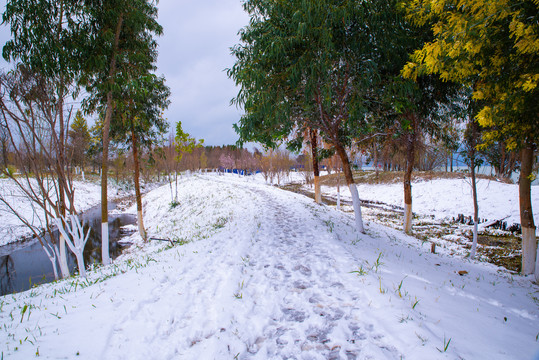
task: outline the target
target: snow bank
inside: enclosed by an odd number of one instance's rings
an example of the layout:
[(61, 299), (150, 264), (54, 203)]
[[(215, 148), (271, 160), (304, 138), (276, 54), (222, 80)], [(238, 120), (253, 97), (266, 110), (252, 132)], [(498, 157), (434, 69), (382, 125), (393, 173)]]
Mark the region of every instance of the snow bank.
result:
[[(458, 213), (467, 216), (473, 216), (473, 209), (472, 190), (469, 181), (465, 179), (440, 179), (428, 181), (414, 182), (412, 186), (413, 212), (423, 215), (433, 215), (439, 219), (457, 217)], [(480, 179), (477, 184), (479, 211), (479, 217), (483, 219), (496, 220), (504, 219), (509, 224), (520, 222), (518, 185)], [(361, 199), (373, 201), (379, 201), (389, 204), (404, 207), (404, 196), (402, 183), (396, 184), (358, 184), (358, 191)], [(532, 186), (532, 203), (535, 221), (539, 221), (539, 187)], [(322, 186), (322, 193), (336, 197), (337, 193), (336, 187)], [(350, 191), (345, 187), (341, 187), (341, 195), (345, 199), (351, 200)]]

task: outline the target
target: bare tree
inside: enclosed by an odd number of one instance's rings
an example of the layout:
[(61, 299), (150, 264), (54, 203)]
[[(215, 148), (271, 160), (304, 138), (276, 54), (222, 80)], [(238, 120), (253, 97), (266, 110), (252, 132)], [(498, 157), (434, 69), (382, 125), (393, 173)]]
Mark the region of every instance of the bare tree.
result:
[[(65, 241), (57, 242), (53, 234), (53, 218), (62, 218), (66, 210), (71, 214), (75, 214), (74, 191), (70, 162), (66, 154), (67, 136), (59, 131), (60, 128), (68, 128), (72, 111), (62, 114), (64, 107), (59, 105), (54, 93), (54, 86), (43, 77), (20, 66), (9, 74), (0, 74), (0, 122), (8, 135), (9, 143), (16, 162), (24, 165), (19, 168), (20, 176), (15, 176), (10, 171), (2, 170), (3, 174), (11, 179), (20, 193), (32, 204), (34, 214), (24, 214), (15, 206), (13, 198), (5, 194), (0, 195), (0, 201), (24, 223), (40, 241), (52, 264), (57, 278), (56, 260), (58, 257), (61, 271), (63, 277), (69, 276), (66, 257)], [(48, 237), (40, 237), (43, 230), (49, 233)]]

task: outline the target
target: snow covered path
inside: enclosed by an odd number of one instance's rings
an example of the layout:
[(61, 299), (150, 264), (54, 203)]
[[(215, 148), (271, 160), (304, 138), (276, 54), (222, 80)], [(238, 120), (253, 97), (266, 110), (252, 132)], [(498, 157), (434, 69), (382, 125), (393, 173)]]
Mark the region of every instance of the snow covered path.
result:
[[(352, 218), (301, 196), (231, 176), (203, 176), (183, 180), (180, 186), (180, 207), (171, 210), (166, 186), (145, 196), (146, 218), (150, 234), (165, 237), (199, 239), (187, 244), (170, 248), (164, 243), (152, 243), (116, 260), (116, 265), (90, 274), (90, 279), (105, 279), (75, 291), (61, 291), (75, 280), (64, 281), (20, 294), (0, 298), (0, 323), (7, 324), (0, 331), (0, 342), (5, 358), (27, 359), (39, 352), (41, 358), (120, 359), (492, 359), (530, 359), (539, 348), (536, 338), (539, 332), (537, 296), (539, 290), (526, 279), (499, 274), (493, 266), (428, 253), (428, 247), (418, 248), (412, 239), (390, 229), (371, 223), (365, 236), (354, 231)], [(460, 277), (458, 270), (465, 270), (469, 273)], [(32, 312), (22, 310), (25, 303)]]

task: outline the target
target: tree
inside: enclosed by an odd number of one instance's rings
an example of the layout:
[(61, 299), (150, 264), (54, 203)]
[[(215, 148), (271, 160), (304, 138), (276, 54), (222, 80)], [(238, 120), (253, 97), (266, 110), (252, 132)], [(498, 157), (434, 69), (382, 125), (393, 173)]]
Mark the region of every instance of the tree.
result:
[(207, 158), (206, 152), (204, 148), (203, 147), (200, 156), (200, 169), (205, 170), (203, 171), (207, 170), (208, 164), (208, 156)]
[(473, 99), (484, 101), (483, 106), (476, 117), (480, 125), (485, 128), (483, 143), (485, 147), (499, 140), (505, 141), (508, 150), (519, 149), (521, 154), (521, 166), (519, 186), (520, 212), (522, 231), (522, 274), (534, 274), (539, 281), (539, 267), (536, 263), (537, 245), (531, 199), (532, 172), (539, 133), (538, 121), (539, 107), (538, 97), (539, 93), (539, 3), (532, 1), (514, 2), (507, 0), (493, 2), (465, 0), (424, 1), (412, 0), (404, 2), (409, 18), (419, 24), (433, 23), (432, 29), (435, 39), (414, 52), (410, 61), (403, 69), (403, 76), (414, 78), (425, 73), (438, 75), (441, 79), (459, 82), (473, 87)]
[(309, 140), (311, 147), (311, 154), (313, 162), (314, 181), (315, 195), (315, 202), (319, 204), (322, 202), (321, 195), (320, 175), (319, 164), (318, 141), (318, 134), (317, 130), (309, 129)]
[(79, 270), (79, 274), (83, 277), (86, 277), (86, 273), (83, 254), (85, 245), (89, 238), (91, 229), (90, 227), (85, 235), (84, 229), (80, 219), (75, 215), (70, 215), (69, 220), (60, 221), (57, 217), (55, 220), (56, 224), (59, 231), (65, 239), (71, 251), (75, 254)]
[(250, 24), (239, 32), (242, 43), (231, 50), (237, 61), (227, 73), (241, 88), (233, 103), (244, 107), (245, 114), (235, 126), (240, 138), (240, 144), (246, 141), (256, 141), (273, 148), (286, 141), (291, 149), (298, 151), (303, 142), (304, 132), (307, 128), (318, 130), (320, 138), (340, 156), (346, 180), (352, 194), (357, 230), (364, 232), (359, 199), (346, 149), (364, 118), (362, 93), (370, 80), (371, 63), (368, 57), (369, 47), (369, 30), (365, 20), (365, 9), (369, 4), (349, 0), (345, 1), (326, 0), (313, 2), (296, 0), (283, 2), (250, 0), (244, 3), (244, 8), (251, 16)]
[[(59, 142), (64, 140), (59, 138), (58, 123), (62, 117), (59, 113), (61, 109), (54, 100), (54, 85), (44, 78), (20, 65), (15, 71), (0, 75), (0, 123), (7, 133), (15, 161), (24, 165), (19, 169), (20, 175), (15, 174), (7, 169), (2, 169), (2, 173), (14, 183), (23, 197), (30, 201), (33, 210), (30, 218), (20, 212), (10, 203), (9, 194), (0, 194), (0, 199), (32, 232), (39, 240), (53, 266), (54, 274), (57, 279), (57, 261), (59, 261), (61, 274), (64, 278), (69, 276), (65, 250), (55, 236), (53, 219), (62, 219), (67, 208), (70, 214), (76, 214), (74, 203), (74, 189), (69, 169), (57, 167), (59, 152)], [(41, 236), (44, 230), (48, 236)]]
[(233, 170), (235, 165), (235, 162), (233, 157), (229, 154), (221, 154), (220, 159), (219, 157), (220, 164), (226, 172), (226, 170)]
[(403, 228), (405, 233), (410, 233), (412, 228), (412, 171), (417, 167), (421, 144), (426, 139), (444, 138), (444, 125), (448, 118), (447, 114), (455, 110), (449, 105), (460, 87), (448, 82), (443, 82), (434, 76), (422, 76), (412, 80), (403, 78), (400, 74), (409, 57), (409, 53), (430, 40), (430, 34), (421, 26), (414, 25), (406, 19), (403, 12), (398, 9), (396, 0), (392, 1), (373, 1), (369, 19), (373, 33), (371, 42), (373, 50), (371, 56), (375, 62), (377, 76), (370, 89), (369, 102), (371, 125), (363, 132), (370, 137), (379, 133), (386, 133), (386, 143), (396, 147), (403, 156), (404, 175), (403, 179), (404, 201), (404, 215)]
[(137, 210), (137, 222), (140, 234), (143, 240), (148, 241), (143, 221), (142, 196), (140, 188), (140, 166), (139, 151), (142, 146), (147, 146), (159, 140), (168, 129), (168, 125), (162, 116), (162, 111), (168, 107), (170, 91), (164, 82), (164, 78), (155, 76), (147, 71), (153, 68), (152, 64), (142, 64), (142, 68), (130, 67), (133, 72), (130, 81), (120, 88), (122, 92), (116, 95), (117, 101), (115, 115), (120, 118), (112, 124), (111, 131), (112, 137), (123, 141), (130, 144), (132, 150), (134, 166), (134, 180)]
[[(9, 0), (6, 5), (6, 9), (3, 15), (3, 24), (8, 24), (11, 29), (12, 38), (6, 42), (3, 48), (3, 56), (8, 62), (17, 61), (24, 65), (26, 69), (38, 75), (45, 81), (49, 83), (49, 89), (54, 96), (49, 96), (49, 100), (60, 110), (57, 111), (58, 141), (56, 145), (56, 159), (52, 165), (58, 175), (58, 191), (61, 217), (65, 216), (67, 203), (66, 197), (71, 192), (70, 165), (66, 155), (68, 120), (65, 116), (65, 100), (70, 94), (74, 96), (78, 93), (77, 79), (80, 73), (80, 62), (76, 55), (78, 51), (78, 44), (85, 34), (77, 24), (81, 22), (83, 17), (83, 2), (76, 0), (55, 1)], [(68, 276), (65, 241), (62, 237), (60, 243), (60, 261), (63, 277)]]
[[(198, 141), (193, 137), (191, 137), (188, 133), (184, 132), (182, 128), (181, 121), (176, 124), (176, 128), (175, 145), (176, 155), (175, 159), (179, 164), (182, 160), (184, 154), (188, 154), (192, 153), (194, 149), (203, 147), (204, 140), (202, 139)], [(174, 203), (178, 203), (178, 194), (177, 183), (178, 175), (176, 171), (175, 177), (176, 189), (174, 199), (171, 201)]]
[(83, 116), (81, 111), (77, 111), (77, 112), (69, 130), (69, 154), (68, 158), (72, 160), (73, 164), (77, 164), (80, 168), (82, 172), (83, 179), (84, 181), (84, 170), (85, 162), (90, 145), (91, 137), (86, 120)]
[(102, 237), (102, 257), (104, 265), (111, 263), (109, 249), (107, 191), (108, 177), (109, 135), (115, 103), (114, 98), (114, 91), (117, 87), (129, 82), (130, 66), (150, 63), (156, 58), (157, 44), (153, 37), (162, 33), (162, 28), (157, 22), (157, 9), (155, 3), (150, 0), (87, 0), (85, 10), (89, 21), (85, 22), (89, 36), (85, 40), (85, 57), (82, 82), (90, 95), (85, 104), (88, 111), (98, 111), (104, 113), (103, 124), (103, 137), (101, 184)]

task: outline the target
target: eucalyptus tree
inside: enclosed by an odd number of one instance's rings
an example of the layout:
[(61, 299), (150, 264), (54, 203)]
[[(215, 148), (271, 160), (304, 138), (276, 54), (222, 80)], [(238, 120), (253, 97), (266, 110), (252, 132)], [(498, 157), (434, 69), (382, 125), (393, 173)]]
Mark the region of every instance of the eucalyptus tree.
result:
[(139, 148), (148, 147), (162, 139), (168, 128), (168, 124), (162, 115), (162, 111), (168, 107), (169, 103), (170, 90), (165, 84), (165, 79), (148, 72), (133, 77), (129, 82), (120, 87), (123, 91), (116, 96), (117, 100), (114, 115), (115, 120), (111, 125), (111, 136), (115, 139), (125, 142), (131, 146), (134, 164), (134, 181), (137, 209), (137, 220), (140, 236), (147, 242), (147, 235), (144, 227), (142, 211), (142, 203), (140, 185), (140, 169)]
[[(67, 141), (67, 133), (70, 110), (66, 110), (66, 101), (69, 96), (77, 97), (79, 89), (77, 82), (80, 72), (79, 44), (85, 35), (82, 29), (84, 8), (82, 0), (62, 0), (58, 1), (46, 0), (41, 1), (27, 0), (8, 0), (2, 19), (4, 25), (9, 25), (11, 32), (11, 37), (3, 47), (3, 57), (9, 62), (14, 62), (22, 65), (28, 71), (47, 83), (46, 87), (51, 93), (46, 96), (48, 104), (43, 104), (54, 114), (54, 161), (51, 165), (56, 178), (58, 198), (58, 217), (63, 218), (66, 214), (66, 210), (71, 213), (75, 213), (73, 202), (73, 187), (69, 159), (66, 153)], [(70, 274), (67, 266), (65, 240), (61, 236), (60, 243), (60, 266), (64, 278)]]
[(386, 1), (377, 0), (372, 2), (372, 9), (369, 15), (372, 31), (373, 60), (376, 65), (376, 77), (372, 84), (369, 105), (372, 117), (370, 133), (387, 133), (386, 141), (399, 143), (401, 150), (405, 155), (406, 162), (403, 183), (405, 209), (404, 214), (403, 228), (406, 233), (410, 233), (412, 226), (412, 193), (411, 176), (416, 164), (420, 140), (426, 136), (447, 140), (446, 127), (450, 114), (458, 110), (453, 104), (453, 100), (461, 87), (449, 82), (444, 82), (433, 76), (423, 76), (412, 80), (401, 77), (401, 70), (408, 60), (410, 52), (429, 41), (430, 35), (427, 28), (413, 24), (405, 18), (405, 13), (399, 9), (397, 0)]
[(88, 111), (96, 111), (104, 113), (103, 122), (103, 143), (101, 181), (102, 235), (102, 257), (104, 265), (110, 263), (109, 248), (107, 194), (109, 146), (109, 134), (112, 116), (115, 105), (114, 92), (121, 86), (130, 81), (129, 69), (133, 64), (150, 63), (155, 59), (157, 51), (157, 44), (153, 36), (162, 34), (162, 27), (156, 22), (157, 14), (156, 2), (149, 0), (86, 0), (85, 13), (89, 20), (83, 23), (87, 26), (87, 37), (85, 41), (86, 46), (84, 50), (86, 55), (82, 80), (90, 96), (86, 100), (85, 105)]
[(320, 137), (341, 159), (346, 180), (352, 194), (357, 230), (364, 232), (359, 199), (346, 149), (365, 118), (363, 99), (364, 92), (372, 78), (369, 39), (369, 29), (364, 17), (369, 6), (367, 2), (327, 0), (309, 1), (293, 0), (289, 1), (249, 0), (243, 4), (251, 19), (250, 24), (240, 31), (241, 43), (231, 50), (237, 61), (227, 73), (241, 88), (233, 103), (244, 107), (245, 114), (235, 126), (240, 138), (239, 142), (258, 141), (271, 148), (284, 141), (293, 149), (304, 140), (302, 130), (307, 128), (319, 131)]

